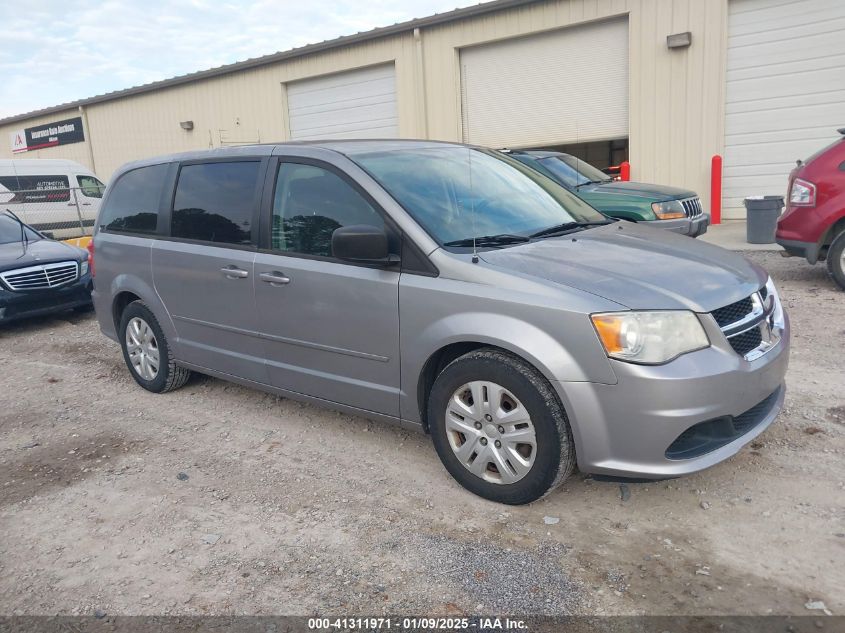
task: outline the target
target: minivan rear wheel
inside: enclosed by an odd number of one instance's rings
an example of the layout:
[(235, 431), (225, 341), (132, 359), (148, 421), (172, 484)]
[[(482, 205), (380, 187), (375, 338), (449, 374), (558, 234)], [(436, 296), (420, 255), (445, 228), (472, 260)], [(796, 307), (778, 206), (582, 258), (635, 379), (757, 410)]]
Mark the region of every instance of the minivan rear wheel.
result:
[(573, 472), (576, 462), (571, 430), (563, 407), (548, 381), (527, 362), (507, 352), (493, 348), (483, 348), (460, 357), (448, 365), (435, 380), (428, 400), (428, 420), (435, 448), (446, 469), (463, 486), (472, 492), (491, 501), (515, 505), (529, 503), (542, 497), (563, 482)]
[(840, 287), (845, 291), (845, 230), (843, 230), (834, 239), (827, 252), (827, 266), (829, 274)]
[(125, 362), (136, 382), (146, 390), (156, 393), (163, 393), (177, 389), (186, 383), (191, 374), (190, 370), (177, 366), (165, 336), (156, 318), (146, 305), (140, 301), (134, 301), (125, 308), (121, 316), (119, 332)]

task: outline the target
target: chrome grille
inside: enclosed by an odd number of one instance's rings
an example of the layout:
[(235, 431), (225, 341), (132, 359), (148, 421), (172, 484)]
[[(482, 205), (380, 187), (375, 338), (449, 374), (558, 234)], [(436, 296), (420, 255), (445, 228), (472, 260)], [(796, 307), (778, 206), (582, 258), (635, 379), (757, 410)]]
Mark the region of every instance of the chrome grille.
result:
[(770, 318), (775, 308), (774, 301), (767, 301), (768, 295), (765, 286), (757, 292), (743, 299), (712, 311), (711, 314), (724, 334), (734, 351), (748, 360), (758, 357), (773, 346), (771, 338), (773, 325)]
[(715, 310), (711, 313), (720, 327), (728, 326), (745, 318), (748, 314), (752, 313), (754, 309), (751, 297), (747, 297), (727, 306)]
[(79, 272), (79, 264), (75, 261), (66, 261), (10, 270), (0, 273), (0, 278), (10, 289), (15, 291), (47, 289), (56, 287), (77, 280)]
[(686, 216), (690, 218), (700, 216), (703, 212), (702, 205), (698, 196), (681, 200)]

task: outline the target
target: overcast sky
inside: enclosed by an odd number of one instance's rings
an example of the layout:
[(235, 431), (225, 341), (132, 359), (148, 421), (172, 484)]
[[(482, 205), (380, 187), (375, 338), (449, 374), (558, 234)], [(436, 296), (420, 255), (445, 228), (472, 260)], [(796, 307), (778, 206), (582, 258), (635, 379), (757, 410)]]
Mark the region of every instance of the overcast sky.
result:
[(0, 21), (3, 41), (0, 45), (0, 118), (254, 57), (479, 3), (475, 0), (178, 0), (169, 2), (160, 0), (91, 2), (75, 0), (0, 0)]

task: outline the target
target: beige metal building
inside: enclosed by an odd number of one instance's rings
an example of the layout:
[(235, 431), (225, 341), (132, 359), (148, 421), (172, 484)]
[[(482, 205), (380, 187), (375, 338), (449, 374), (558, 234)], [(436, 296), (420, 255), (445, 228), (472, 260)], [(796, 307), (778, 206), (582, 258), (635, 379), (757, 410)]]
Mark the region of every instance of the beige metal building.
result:
[[(845, 125), (845, 3), (838, 0), (500, 0), (0, 120), (0, 157), (68, 158), (86, 164), (105, 180), (123, 162), (158, 154), (233, 144), (319, 138), (372, 137), (426, 138), (476, 143), (496, 147), (564, 147), (602, 167), (629, 158), (633, 179), (688, 187), (698, 191), (709, 209), (710, 162), (713, 154), (724, 154), (724, 217), (742, 217), (741, 198), (752, 194), (784, 194), (787, 174), (795, 162), (837, 137), (836, 128)], [(84, 141), (63, 143), (54, 123), (75, 120), (84, 129)]]

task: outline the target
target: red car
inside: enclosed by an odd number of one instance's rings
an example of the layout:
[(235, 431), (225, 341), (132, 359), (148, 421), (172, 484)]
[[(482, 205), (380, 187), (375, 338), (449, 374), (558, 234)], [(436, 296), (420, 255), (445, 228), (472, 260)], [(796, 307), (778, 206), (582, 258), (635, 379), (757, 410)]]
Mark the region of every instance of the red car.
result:
[(829, 273), (840, 287), (845, 288), (845, 127), (838, 130), (843, 137), (796, 166), (790, 174), (785, 212), (778, 221), (776, 239), (789, 255), (802, 257), (812, 264), (826, 260)]

